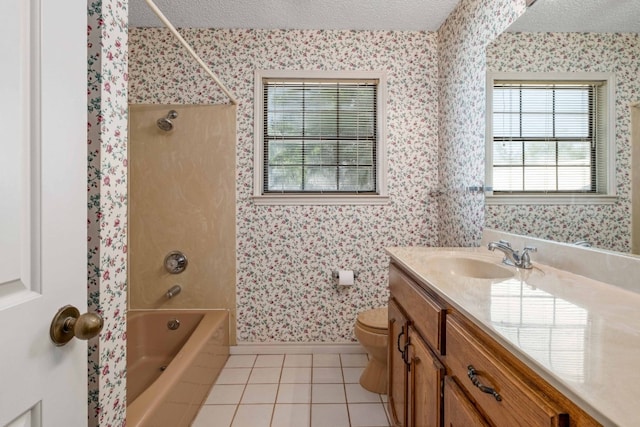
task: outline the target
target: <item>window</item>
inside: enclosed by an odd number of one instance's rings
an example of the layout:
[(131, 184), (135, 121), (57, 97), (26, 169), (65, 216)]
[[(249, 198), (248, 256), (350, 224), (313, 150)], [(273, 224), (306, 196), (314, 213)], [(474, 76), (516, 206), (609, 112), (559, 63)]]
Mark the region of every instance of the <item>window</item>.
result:
[(513, 73), (508, 75), (490, 75), (490, 101), (488, 105), (487, 182), (492, 191), (489, 202), (503, 203), (511, 197), (517, 203), (523, 203), (529, 200), (539, 202), (545, 199), (549, 203), (581, 200), (586, 203), (604, 201), (614, 193), (611, 158), (614, 152), (611, 147), (613, 140), (610, 123), (613, 85), (610, 81), (611, 76), (593, 73), (570, 74), (562, 76), (547, 73), (522, 75)]
[(385, 150), (383, 137), (385, 80), (383, 73), (367, 72), (309, 72), (257, 71), (256, 76), (256, 136), (254, 194), (256, 203), (295, 204), (355, 204), (386, 203)]

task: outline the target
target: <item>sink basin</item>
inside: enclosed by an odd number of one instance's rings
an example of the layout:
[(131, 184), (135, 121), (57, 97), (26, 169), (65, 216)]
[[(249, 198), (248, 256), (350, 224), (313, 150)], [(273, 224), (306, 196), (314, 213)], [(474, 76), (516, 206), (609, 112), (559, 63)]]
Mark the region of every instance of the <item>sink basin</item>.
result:
[(458, 256), (453, 256), (449, 257), (434, 257), (433, 262), (433, 269), (454, 275), (482, 279), (505, 279), (513, 277), (515, 273), (514, 269), (499, 265), (494, 262), (473, 258)]

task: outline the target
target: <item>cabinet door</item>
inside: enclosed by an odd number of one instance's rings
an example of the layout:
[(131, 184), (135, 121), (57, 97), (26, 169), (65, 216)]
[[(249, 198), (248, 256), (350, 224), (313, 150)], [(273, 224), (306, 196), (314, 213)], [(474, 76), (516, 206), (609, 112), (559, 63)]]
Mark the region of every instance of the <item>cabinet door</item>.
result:
[(410, 326), (409, 331), (409, 357), (410, 362), (409, 379), (409, 395), (408, 425), (414, 427), (441, 427), (443, 381), (446, 370), (417, 332)]
[(402, 427), (406, 426), (407, 410), (406, 406), (407, 398), (407, 373), (402, 351), (404, 350), (407, 338), (407, 330), (408, 326), (406, 318), (395, 301), (396, 300), (390, 299), (388, 308), (389, 316), (389, 324), (388, 329), (389, 333), (388, 364), (388, 404), (391, 421), (393, 426)]
[(488, 427), (490, 426), (467, 397), (457, 384), (453, 378), (446, 376), (444, 382), (444, 427)]

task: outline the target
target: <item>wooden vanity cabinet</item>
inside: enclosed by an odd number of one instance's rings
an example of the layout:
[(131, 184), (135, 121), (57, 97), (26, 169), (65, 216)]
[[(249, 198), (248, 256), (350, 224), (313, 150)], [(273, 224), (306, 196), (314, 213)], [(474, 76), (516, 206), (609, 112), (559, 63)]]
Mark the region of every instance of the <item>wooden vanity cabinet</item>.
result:
[[(444, 318), (444, 309), (420, 290), (414, 281), (395, 267), (390, 272), (390, 288), (393, 295), (389, 302), (389, 345), (388, 364), (389, 368), (388, 389), (389, 412), (394, 426), (411, 427), (442, 427), (442, 391), (444, 375), (446, 371), (437, 354), (442, 347), (441, 342), (443, 336), (440, 329)], [(408, 313), (413, 313), (412, 318), (408, 318)]]
[(389, 392), (388, 402), (392, 425), (406, 427), (466, 427), (485, 426), (508, 427), (520, 426), (533, 427), (568, 427), (601, 426), (594, 419), (549, 384), (467, 318), (431, 292), (428, 285), (423, 285), (392, 262), (390, 266), (389, 279), (390, 298), (389, 305), (389, 352), (388, 356)]
[(406, 427), (407, 413), (407, 382), (408, 378), (406, 366), (404, 359), (404, 350), (407, 340), (407, 335), (408, 322), (406, 317), (393, 299), (390, 299), (388, 307), (389, 323), (388, 330), (389, 334), (388, 365), (388, 404), (389, 414), (392, 420), (393, 426)]

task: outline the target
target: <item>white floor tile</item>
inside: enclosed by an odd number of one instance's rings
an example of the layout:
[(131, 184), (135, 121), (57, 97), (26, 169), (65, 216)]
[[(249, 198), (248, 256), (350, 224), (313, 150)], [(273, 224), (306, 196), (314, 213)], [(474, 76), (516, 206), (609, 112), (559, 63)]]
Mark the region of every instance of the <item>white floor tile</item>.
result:
[(191, 427), (230, 427), (236, 409), (236, 405), (204, 405), (200, 410)]
[(345, 384), (346, 394), (348, 403), (381, 403), (380, 395), (376, 393), (373, 393), (365, 389), (359, 384)]
[(360, 386), (359, 378), (369, 358), (365, 353), (355, 354), (345, 354), (241, 355), (230, 356), (193, 424), (194, 427), (367, 427), (388, 426), (387, 396), (369, 392)]
[(254, 365), (254, 367), (282, 367), (284, 358), (284, 355), (258, 355)]
[(374, 403), (357, 403), (348, 405), (350, 419), (352, 427), (367, 427), (390, 426), (382, 403), (372, 404)]
[(221, 384), (217, 384), (212, 387), (205, 404), (238, 404), (242, 396), (245, 386), (244, 384), (233, 384), (229, 385)]
[(276, 403), (280, 404), (283, 403), (311, 403), (311, 384), (282, 384), (282, 382), (279, 386), (277, 398)]
[(364, 369), (365, 368), (359, 367), (344, 367), (342, 368), (344, 380), (345, 383), (359, 383), (359, 379)]
[(274, 405), (239, 405), (232, 423), (232, 427), (269, 427), (271, 420)]
[(342, 367), (365, 367), (368, 362), (368, 357), (366, 353), (361, 354), (340, 354), (340, 356)]
[(312, 403), (346, 403), (344, 388), (344, 384), (312, 384)]
[(280, 378), (281, 368), (270, 367), (268, 368), (253, 368), (248, 382), (253, 384), (258, 383), (278, 383)]
[(310, 383), (311, 379), (312, 367), (286, 367), (282, 369), (280, 381), (282, 383)]
[(241, 404), (262, 404), (275, 403), (278, 389), (278, 384), (247, 384), (247, 385), (242, 396)]
[(286, 354), (284, 362), (284, 367), (312, 367), (312, 354)]
[(276, 404), (275, 407), (271, 427), (310, 427), (310, 404)]
[(256, 359), (256, 355), (230, 355), (225, 365), (226, 368), (238, 368), (245, 367), (252, 368)]
[(342, 371), (340, 367), (318, 368), (314, 367), (312, 373), (312, 383), (343, 383)]
[(340, 367), (340, 359), (339, 354), (313, 354), (313, 367)]
[(223, 368), (217, 378), (215, 384), (245, 384), (247, 381), (251, 372), (251, 368)]
[(388, 402), (388, 396), (385, 394), (381, 394), (380, 396), (382, 401), (385, 403)]
[(311, 411), (311, 427), (350, 427), (346, 404), (312, 404)]

